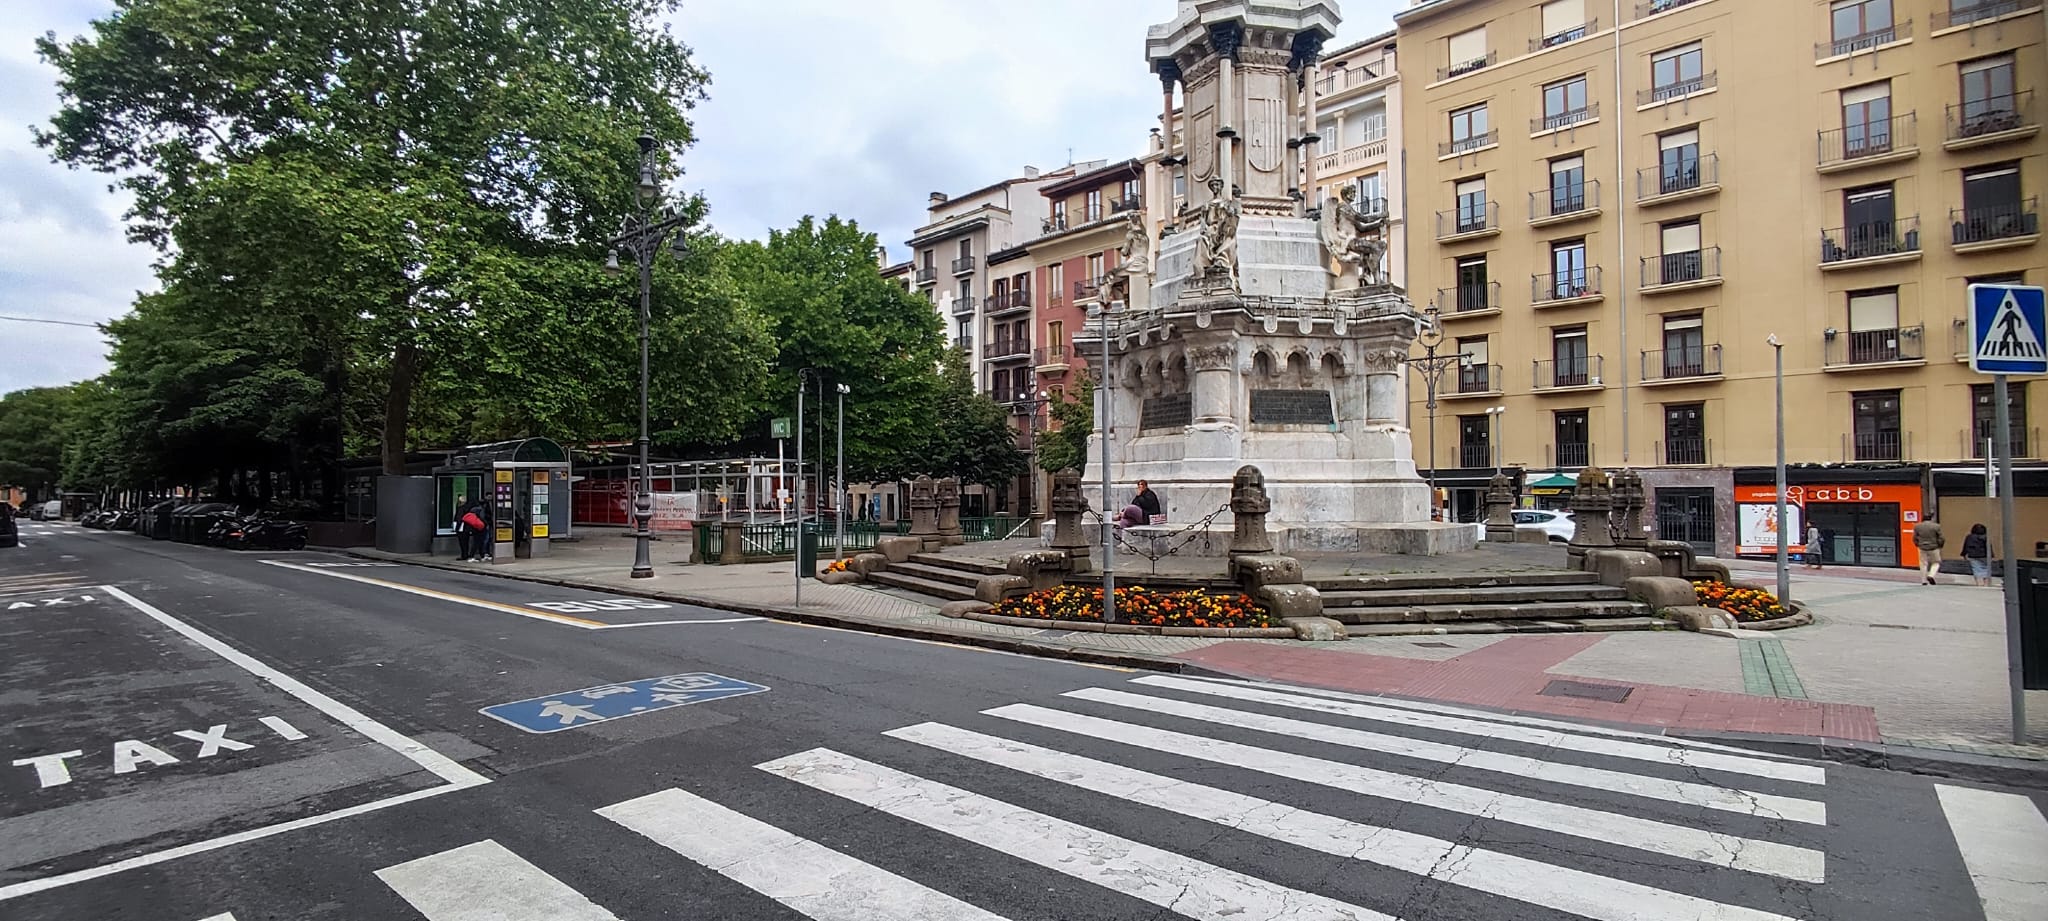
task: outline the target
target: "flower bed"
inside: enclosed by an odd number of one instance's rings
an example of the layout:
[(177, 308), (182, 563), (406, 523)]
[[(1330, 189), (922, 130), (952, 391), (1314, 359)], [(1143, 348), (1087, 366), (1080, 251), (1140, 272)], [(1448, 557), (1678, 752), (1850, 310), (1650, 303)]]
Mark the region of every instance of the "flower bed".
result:
[(1694, 582), (1695, 595), (1700, 605), (1721, 609), (1739, 622), (1752, 622), (1772, 620), (1784, 617), (1790, 614), (1773, 594), (1761, 589), (1740, 587), (1717, 581)]
[(822, 571), (827, 573), (840, 572), (845, 572), (849, 570), (850, 559), (840, 559), (834, 561), (825, 567)]
[[(1244, 594), (1220, 595), (1202, 591), (1158, 592), (1139, 586), (1115, 590), (1117, 620), (1127, 624), (1162, 627), (1217, 628), (1273, 628), (1282, 626)], [(1021, 619), (1101, 622), (1102, 589), (1073, 586), (1062, 586), (1003, 601), (988, 611), (991, 615)]]

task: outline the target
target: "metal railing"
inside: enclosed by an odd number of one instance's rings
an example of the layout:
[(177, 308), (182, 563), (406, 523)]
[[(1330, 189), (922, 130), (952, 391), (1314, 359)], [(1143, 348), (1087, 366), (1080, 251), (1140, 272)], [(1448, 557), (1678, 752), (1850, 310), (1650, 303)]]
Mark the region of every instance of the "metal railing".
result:
[(2038, 125), (2034, 110), (2034, 90), (2024, 89), (2015, 92), (1947, 105), (1945, 139), (1949, 141), (1962, 141)]
[(1436, 69), (1436, 79), (1440, 81), (1480, 70), (1491, 66), (1497, 62), (1497, 52), (1489, 51), (1485, 56), (1467, 61), (1453, 63)]
[(1599, 106), (1597, 101), (1592, 101), (1582, 108), (1547, 114), (1531, 119), (1530, 126), (1531, 133), (1560, 129), (1599, 118)]
[(1861, 259), (1871, 259), (1917, 252), (1921, 249), (1917, 215), (1896, 218), (1890, 221), (1872, 221), (1844, 228), (1822, 230), (1820, 260), (1823, 265)]
[(952, 274), (958, 275), (973, 272), (977, 265), (977, 260), (975, 256), (970, 255), (953, 259), (951, 265)]
[(1703, 437), (1681, 437), (1664, 439), (1657, 444), (1657, 454), (1666, 465), (1686, 465), (1699, 466), (1708, 464), (1710, 456), (1710, 441)]
[(1638, 105), (1643, 106), (1679, 99), (1711, 89), (1716, 88), (1718, 84), (1717, 71), (1708, 71), (1697, 77), (1656, 86), (1638, 92)]
[(1488, 131), (1484, 133), (1450, 141), (1442, 142), (1438, 145), (1439, 157), (1446, 157), (1456, 154), (1465, 154), (1498, 143), (1498, 131)]
[(1695, 0), (1650, 0), (1650, 2), (1636, 4), (1635, 8), (1636, 18), (1639, 19), (1688, 5)]
[(991, 339), (983, 357), (990, 359), (1000, 359), (1030, 354), (1031, 350), (1028, 338), (1011, 338), (1007, 339)]
[(1532, 303), (1538, 305), (1551, 302), (1601, 295), (1601, 266), (1594, 265), (1568, 271), (1532, 276)]
[(1533, 52), (1571, 42), (1597, 32), (1599, 28), (1597, 18), (1592, 18), (1577, 26), (1554, 33), (1529, 39), (1529, 50)]
[(1440, 310), (1446, 313), (1459, 313), (1499, 309), (1501, 285), (1497, 282), (1461, 285), (1436, 291), (1436, 301)]
[(1912, 20), (1908, 19), (1895, 22), (1889, 26), (1830, 42), (1816, 43), (1815, 52), (1817, 60), (1849, 54), (1897, 42), (1911, 37)]
[(1379, 74), (1368, 66), (1358, 66), (1332, 72), (1316, 80), (1314, 85), (1317, 96), (1327, 95), (1342, 89), (1346, 89), (1378, 79)]
[(1531, 192), (1529, 200), (1530, 220), (1535, 221), (1592, 211), (1600, 208), (1600, 180), (1593, 179), (1561, 185), (1554, 185), (1544, 190)]
[(1096, 297), (1113, 279), (1112, 275), (1106, 273), (1095, 278), (1078, 280), (1073, 283), (1073, 295), (1076, 302), (1090, 299)]
[(1499, 202), (1488, 201), (1475, 208), (1457, 208), (1437, 213), (1437, 238), (1443, 239), (1460, 235), (1499, 229)]
[(1067, 347), (1062, 345), (1047, 347), (1041, 347), (1033, 351), (1033, 365), (1062, 364), (1067, 362), (1070, 353)]
[(1049, 234), (1069, 229), (1068, 219), (1064, 214), (1041, 219), (1041, 234)]
[(984, 392), (989, 399), (1000, 404), (1008, 405), (1031, 401), (1034, 397), (1029, 389), (1019, 389), (1014, 387), (1007, 389), (990, 388)]
[(1136, 210), (1142, 205), (1139, 196), (1128, 196), (1112, 200), (1110, 204), (1111, 213), (1118, 213)]
[(1885, 119), (1818, 131), (1818, 166), (1826, 167), (1884, 155), (1897, 150), (1908, 150), (1917, 146), (1917, 121), (1915, 112), (1908, 112)]
[(938, 272), (937, 266), (923, 266), (916, 269), (916, 282), (919, 284), (927, 284), (935, 282)]
[(1695, 378), (1717, 377), (1722, 374), (1721, 346), (1717, 343), (1671, 349), (1645, 350), (1642, 354), (1640, 379), (1645, 382), (1677, 380)]
[(1905, 459), (1908, 440), (1905, 433), (1898, 431), (1882, 431), (1845, 434), (1845, 438), (1853, 447), (1852, 459), (1858, 461), (1897, 461)]
[(1837, 367), (1924, 360), (1923, 326), (1837, 332), (1830, 336), (1824, 335), (1824, 367)]
[(1567, 359), (1537, 360), (1533, 362), (1534, 368), (1533, 389), (1539, 390), (1600, 385), (1603, 380), (1603, 355), (1590, 355)]
[(1641, 285), (1646, 288), (1721, 279), (1720, 254), (1719, 246), (1708, 246), (1699, 250), (1642, 257), (1640, 261)]
[(1566, 469), (1583, 468), (1592, 465), (1594, 454), (1593, 445), (1589, 441), (1575, 443), (1559, 443), (1549, 446), (1549, 454), (1552, 466)]
[(1637, 170), (1637, 197), (1638, 201), (1692, 190), (1719, 184), (1717, 155), (1710, 152), (1695, 157), (1680, 159), (1668, 167), (1663, 165)]
[(2038, 197), (2031, 197), (2023, 200), (2006, 204), (1950, 210), (1953, 245), (1975, 244), (2039, 234)]
[(999, 315), (1018, 310), (1027, 309), (1031, 306), (1031, 298), (1029, 288), (992, 294), (988, 299), (986, 309), (990, 315)]
[[(1959, 430), (1959, 439), (1964, 443), (1958, 456), (1982, 460), (1990, 456), (1995, 425), (1993, 419), (1976, 420), (1972, 428)], [(2035, 456), (2034, 450), (2040, 443), (2040, 428), (2025, 429), (2016, 425), (2010, 428), (2008, 449), (2013, 458), (2030, 458)]]
[(1502, 365), (1494, 364), (1468, 364), (1459, 366), (1455, 393), (1466, 394), (1490, 393), (1501, 391), (1503, 383)]
[(1491, 446), (1487, 444), (1460, 444), (1459, 449), (1460, 465), (1465, 468), (1482, 468), (1492, 466), (1492, 457)]
[(1984, 20), (1992, 19), (2025, 9), (2040, 8), (2042, 0), (1949, 0), (1948, 10), (1935, 12), (1931, 16), (1931, 26), (1936, 31), (1955, 26), (1961, 26)]
[(970, 356), (973, 354), (975, 338), (970, 335), (956, 337), (954, 343), (954, 347), (962, 350)]
[(955, 314), (971, 314), (976, 310), (977, 299), (972, 296), (955, 297), (950, 311)]

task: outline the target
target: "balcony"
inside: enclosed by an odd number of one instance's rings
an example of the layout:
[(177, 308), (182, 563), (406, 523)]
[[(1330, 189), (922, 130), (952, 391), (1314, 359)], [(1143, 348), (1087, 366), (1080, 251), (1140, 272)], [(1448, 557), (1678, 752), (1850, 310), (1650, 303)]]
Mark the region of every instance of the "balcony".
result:
[(1531, 192), (1529, 200), (1530, 215), (1529, 225), (1539, 227), (1565, 223), (1585, 218), (1598, 216), (1601, 212), (1600, 180), (1594, 179), (1574, 184), (1554, 186), (1546, 190)]
[(1529, 49), (1532, 53), (1578, 40), (1599, 31), (1598, 18), (1592, 18), (1578, 26), (1547, 35), (1540, 36), (1529, 39)]
[(1905, 327), (1842, 332), (1831, 329), (1824, 332), (1823, 370), (1834, 371), (1924, 364), (1924, 339), (1922, 326)]
[(1500, 298), (1501, 286), (1499, 282), (1469, 284), (1438, 290), (1435, 299), (1440, 318), (1447, 320), (1460, 318), (1492, 315), (1500, 312)]
[(1314, 84), (1314, 91), (1318, 97), (1330, 95), (1340, 91), (1363, 85), (1379, 78), (1379, 74), (1370, 67), (1359, 66), (1331, 72), (1317, 79)]
[(1703, 466), (1710, 463), (1710, 441), (1702, 437), (1681, 436), (1660, 441), (1656, 445), (1656, 455), (1663, 464), (1671, 466)]
[(1342, 172), (1376, 159), (1384, 159), (1388, 152), (1384, 129), (1374, 137), (1369, 137), (1367, 141), (1335, 152), (1320, 155), (1314, 160), (1318, 174)]
[(1488, 52), (1485, 56), (1467, 61), (1454, 63), (1444, 67), (1439, 67), (1436, 72), (1436, 80), (1441, 81), (1460, 76), (1489, 67), (1497, 62), (1497, 52)]
[(1938, 32), (1953, 27), (1960, 27), (2001, 17), (2026, 10), (2041, 9), (2041, 0), (1949, 0), (1947, 10), (1934, 12), (1931, 16), (1932, 31)]
[(1965, 209), (1951, 209), (1952, 246), (1959, 253), (1975, 252), (2031, 245), (2039, 236), (2038, 198), (2030, 198), (2014, 203)]
[(1110, 274), (1104, 274), (1091, 279), (1084, 279), (1075, 281), (1072, 287), (1074, 299), (1076, 303), (1097, 298), (1102, 292), (1113, 281), (1114, 276)]
[(971, 296), (955, 297), (951, 307), (951, 313), (958, 315), (965, 315), (974, 313), (977, 305), (977, 299)]
[(1722, 374), (1721, 346), (1717, 344), (1705, 344), (1671, 349), (1647, 350), (1642, 353), (1640, 380), (1645, 386), (1719, 378)]
[(1031, 303), (1031, 291), (1027, 288), (1004, 292), (1000, 291), (989, 296), (985, 309), (991, 317), (1004, 316), (1017, 311), (1030, 309)]
[(1029, 388), (1021, 389), (997, 389), (991, 388), (984, 393), (992, 401), (1011, 407), (1014, 413), (1016, 404), (1023, 404), (1026, 408), (1027, 415), (1035, 396)]
[(1592, 465), (1594, 454), (1591, 442), (1569, 442), (1556, 444), (1549, 447), (1551, 466), (1564, 469), (1582, 469)]
[(1718, 192), (1720, 188), (1717, 154), (1707, 153), (1691, 158), (1679, 159), (1667, 166), (1639, 169), (1636, 178), (1638, 204), (1660, 204)]
[(1717, 71), (1708, 71), (1696, 77), (1638, 91), (1638, 108), (1679, 100), (1717, 88)]
[(1853, 453), (1849, 456), (1856, 461), (1899, 461), (1906, 458), (1909, 440), (1904, 433), (1896, 431), (1844, 433), (1845, 448), (1853, 446)]
[(1596, 265), (1563, 272), (1532, 276), (1532, 305), (1539, 308), (1558, 307), (1597, 302), (1602, 299), (1601, 267)]
[(1069, 222), (1066, 215), (1056, 215), (1041, 220), (1041, 234), (1045, 235), (1069, 230)]
[(977, 263), (976, 256), (969, 255), (951, 260), (951, 271), (956, 276), (972, 273), (976, 269)]
[(1038, 348), (1033, 353), (1032, 364), (1042, 373), (1049, 369), (1058, 370), (1065, 370), (1068, 366), (1069, 360), (1073, 353), (1064, 345)]
[(1499, 216), (1499, 206), (1497, 202), (1483, 202), (1471, 207), (1462, 207), (1437, 213), (1437, 240), (1442, 243), (1493, 235), (1500, 233)]
[(1818, 170), (1823, 173), (1833, 173), (1910, 158), (1918, 155), (1916, 113), (1908, 112), (1888, 119), (1818, 131)]
[(1032, 350), (1027, 338), (1010, 338), (1008, 339), (995, 339), (990, 341), (984, 354), (985, 360), (1005, 360), (1029, 355)]
[(936, 266), (927, 265), (920, 267), (916, 270), (916, 283), (922, 285), (935, 283), (938, 272)]
[(1530, 131), (1531, 135), (1568, 128), (1579, 124), (1596, 120), (1599, 116), (1599, 102), (1595, 101), (1582, 108), (1552, 113), (1530, 120)]
[(1722, 281), (1719, 246), (1713, 246), (1694, 251), (1663, 254), (1641, 258), (1640, 269), (1641, 292), (1645, 294), (1658, 294), (1719, 285)]
[(1825, 43), (1815, 43), (1816, 61), (1849, 55), (1902, 41), (1911, 38), (1912, 19), (1897, 21), (1891, 26)]
[(1141, 199), (1136, 195), (1115, 199), (1110, 202), (1110, 212), (1115, 213), (1120, 213), (1138, 210), (1141, 206)]
[(1604, 386), (1602, 372), (1604, 359), (1600, 354), (1559, 360), (1538, 360), (1533, 362), (1534, 370), (1533, 389), (1539, 392), (1558, 392), (1574, 390), (1596, 389)]
[(971, 359), (974, 349), (974, 338), (970, 335), (961, 335), (956, 337), (951, 346), (966, 353)]
[[(1994, 448), (1993, 441), (1995, 427), (1990, 419), (1979, 419), (1974, 426), (1974, 438), (1972, 429), (1959, 430), (1960, 450), (1957, 457), (1981, 460), (1991, 457)], [(2015, 424), (2009, 431), (2008, 449), (2011, 457), (2016, 459), (2036, 457), (2041, 441), (2040, 428), (2026, 429), (2017, 424), (2019, 420), (2015, 420)]]
[(1635, 10), (1637, 19), (1641, 19), (1688, 5), (1696, 0), (1650, 0), (1650, 2), (1636, 4)]
[(1504, 381), (1502, 366), (1495, 364), (1468, 364), (1457, 367), (1457, 374), (1448, 391), (1438, 394), (1441, 399), (1458, 399), (1501, 395)]
[(1921, 249), (1917, 216), (1906, 216), (1889, 221), (1869, 222), (1851, 227), (1822, 230), (1820, 264), (1824, 271), (1854, 268), (1915, 260), (1919, 258)]
[(1482, 134), (1440, 143), (1438, 147), (1440, 159), (1466, 155), (1498, 144), (1498, 131), (1489, 131)]
[(1482, 443), (1477, 444), (1461, 443), (1459, 447), (1459, 455), (1460, 466), (1466, 468), (1485, 468), (1493, 465), (1492, 452), (1489, 445)]
[(2033, 137), (2039, 130), (2039, 122), (2034, 110), (2035, 92), (2027, 89), (2008, 94), (1946, 106), (1945, 150), (1958, 150), (1991, 145)]

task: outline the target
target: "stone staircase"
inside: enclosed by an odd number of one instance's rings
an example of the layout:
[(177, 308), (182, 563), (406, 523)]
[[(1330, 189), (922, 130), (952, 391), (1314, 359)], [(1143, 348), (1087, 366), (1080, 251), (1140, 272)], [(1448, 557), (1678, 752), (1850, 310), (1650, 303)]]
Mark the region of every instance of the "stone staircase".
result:
[(1343, 623), (1352, 636), (1401, 635), (1424, 633), (1566, 632), (1662, 629), (1672, 624), (1655, 616), (1646, 605), (1627, 600), (1623, 589), (1601, 585), (1596, 574), (1566, 571), (1514, 573), (1402, 574), (1310, 579), (1322, 595), (1325, 616)]
[(922, 600), (935, 605), (947, 601), (974, 600), (977, 582), (984, 576), (1004, 574), (1007, 569), (1002, 562), (955, 555), (922, 553), (911, 555), (907, 563), (891, 563), (886, 569), (867, 575), (867, 582), (920, 596)]

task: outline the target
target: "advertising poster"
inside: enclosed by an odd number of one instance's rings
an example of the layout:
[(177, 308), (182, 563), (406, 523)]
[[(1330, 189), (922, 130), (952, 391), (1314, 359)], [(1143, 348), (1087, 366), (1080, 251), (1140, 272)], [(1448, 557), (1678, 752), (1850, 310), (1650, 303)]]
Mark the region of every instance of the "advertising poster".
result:
[(662, 492), (654, 494), (652, 529), (659, 531), (685, 531), (690, 529), (692, 520), (697, 516), (698, 496), (695, 492)]

